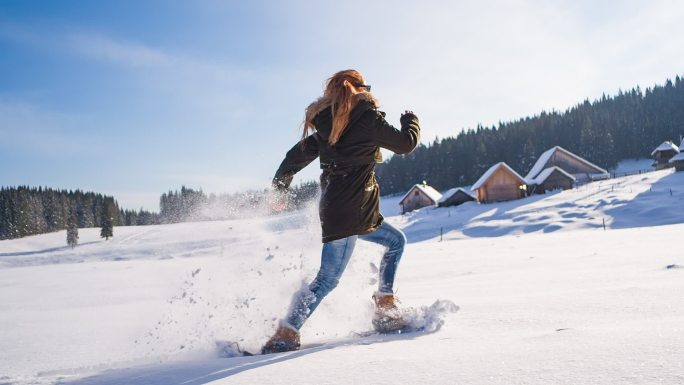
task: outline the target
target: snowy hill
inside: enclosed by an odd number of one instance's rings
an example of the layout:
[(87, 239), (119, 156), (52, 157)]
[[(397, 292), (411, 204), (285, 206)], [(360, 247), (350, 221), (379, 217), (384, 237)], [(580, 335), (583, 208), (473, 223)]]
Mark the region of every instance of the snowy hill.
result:
[(605, 220), (606, 227), (614, 229), (663, 225), (684, 222), (684, 212), (681, 207), (684, 202), (684, 175), (668, 170), (635, 175), (591, 183), (572, 190), (541, 195), (534, 195), (525, 199), (493, 204), (480, 205), (475, 202), (468, 202), (456, 208), (430, 208), (390, 219), (406, 231), (410, 241), (417, 241), (438, 237), (441, 227), (447, 234), (446, 239), (459, 239), (475, 237), (488, 237), (539, 232), (549, 233), (564, 229), (591, 229), (602, 228)]
[(216, 340), (239, 340), (246, 348), (255, 349), (267, 338), (289, 305), (290, 295), (317, 272), (321, 235), (314, 205), (303, 212), (272, 217), (249, 216), (239, 220), (125, 228), (115, 228), (115, 237), (106, 242), (98, 237), (99, 229), (80, 229), (80, 244), (75, 250), (65, 247), (65, 232), (0, 242), (0, 384), (244, 384), (385, 384), (389, 383), (548, 384), (684, 384), (684, 254), (678, 249), (684, 229), (684, 172), (660, 171), (588, 184), (582, 188), (485, 206), (471, 203), (452, 208), (426, 208), (404, 216), (396, 215), (396, 198), (384, 199), (382, 208), (389, 221), (405, 230), (409, 241), (397, 278), (398, 294), (405, 306), (429, 305), (437, 299), (450, 299), (461, 307), (437, 333), (366, 339), (353, 338), (352, 333), (368, 330), (372, 310), (370, 297), (375, 287), (375, 268), (382, 250), (361, 242), (339, 284), (301, 331), (303, 342), (324, 344), (302, 351), (262, 357), (219, 358), (214, 349)]

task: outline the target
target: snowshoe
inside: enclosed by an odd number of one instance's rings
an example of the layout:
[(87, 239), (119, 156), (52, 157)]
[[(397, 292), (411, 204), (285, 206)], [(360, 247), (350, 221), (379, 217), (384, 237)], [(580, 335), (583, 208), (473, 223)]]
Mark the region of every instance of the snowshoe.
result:
[(300, 346), (300, 334), (295, 328), (284, 322), (281, 323), (275, 334), (268, 340), (261, 350), (261, 354), (267, 354), (284, 352), (296, 350), (299, 350)]

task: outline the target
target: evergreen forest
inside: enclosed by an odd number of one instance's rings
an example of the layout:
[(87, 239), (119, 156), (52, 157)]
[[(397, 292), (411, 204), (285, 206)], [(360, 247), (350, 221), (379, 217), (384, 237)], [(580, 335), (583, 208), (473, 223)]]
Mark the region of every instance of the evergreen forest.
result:
[[(269, 190), (258, 190), (221, 195), (209, 194), (183, 186), (180, 191), (170, 191), (161, 195), (159, 214), (141, 209), (138, 211), (121, 209), (113, 197), (91, 192), (57, 190), (41, 187), (35, 188), (21, 187), (0, 187), (0, 240), (17, 238), (68, 229), (72, 220), (77, 228), (102, 227), (102, 238), (113, 237), (112, 226), (128, 226), (237, 218), (247, 211), (251, 212), (263, 208), (269, 196)], [(318, 192), (318, 183), (306, 182), (291, 188), (288, 210), (295, 210), (316, 197)], [(73, 234), (71, 238), (75, 242)]]
[(510, 122), (500, 123), (494, 127), (478, 127), (462, 131), (458, 135), (437, 140), (429, 145), (421, 145), (410, 154), (393, 156), (377, 168), (377, 178), (383, 195), (403, 193), (415, 184), (425, 181), (438, 190), (473, 184), (490, 166), (502, 161), (506, 163), (523, 176), (530, 170), (541, 153), (557, 145), (581, 156), (605, 169), (614, 168), (619, 161), (625, 159), (649, 158), (652, 150), (664, 141), (669, 140), (679, 145), (680, 135), (684, 134), (684, 80), (678, 76), (673, 81), (667, 80), (664, 85), (652, 87), (643, 91), (638, 87), (611, 97), (605, 95), (592, 102), (587, 100), (563, 112), (552, 111)]
[(92, 227), (100, 227), (108, 222), (105, 218), (110, 218), (113, 226), (135, 224), (126, 221), (133, 212), (119, 209), (118, 204), (113, 197), (91, 192), (59, 190), (41, 187), (35, 188), (24, 186), (0, 188), (0, 240), (16, 238), (66, 229), (71, 216), (75, 217), (76, 226), (81, 228)]

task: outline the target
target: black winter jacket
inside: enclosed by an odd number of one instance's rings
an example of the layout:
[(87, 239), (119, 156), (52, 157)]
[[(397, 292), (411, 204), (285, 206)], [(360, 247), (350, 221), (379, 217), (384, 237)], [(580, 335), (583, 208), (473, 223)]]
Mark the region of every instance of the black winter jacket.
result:
[(398, 154), (410, 153), (418, 143), (420, 130), (418, 119), (414, 114), (409, 113), (401, 116), (401, 130), (397, 130), (384, 119), (385, 114), (375, 109), (371, 103), (361, 99), (352, 111), (347, 128), (334, 146), (329, 146), (328, 139), (332, 129), (332, 113), (330, 108), (324, 109), (314, 119), (316, 130), (302, 142), (298, 143), (288, 151), (273, 179), (273, 187), (282, 191), (288, 188), (295, 174), (319, 156), (322, 172), (320, 179), (321, 193), (319, 212), (322, 229), (322, 241), (327, 242), (353, 235), (367, 234), (375, 230), (382, 223), (383, 218), (379, 211), (379, 190), (374, 171), (376, 161), (381, 161), (379, 147), (388, 149)]

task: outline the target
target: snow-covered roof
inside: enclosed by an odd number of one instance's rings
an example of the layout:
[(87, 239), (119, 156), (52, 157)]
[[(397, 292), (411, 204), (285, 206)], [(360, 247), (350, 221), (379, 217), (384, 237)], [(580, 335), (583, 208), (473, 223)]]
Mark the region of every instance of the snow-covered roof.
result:
[(446, 201), (450, 198), (455, 194), (460, 191), (476, 200), (474, 196), (461, 187), (456, 187), (458, 188), (454, 188), (450, 189), (442, 195), (442, 196), (438, 201), (438, 203), (442, 203)]
[(545, 164), (546, 164), (558, 147), (553, 147), (540, 155), (540, 156), (526, 176), (525, 179), (531, 181), (533, 181), (536, 176), (542, 171)]
[(537, 184), (537, 185), (541, 184), (556, 170), (567, 176), (569, 178), (574, 181), (576, 181), (576, 178), (562, 169), (556, 166), (555, 166), (544, 169), (535, 179), (526, 179), (528, 184)]
[(680, 152), (668, 161), (670, 162), (668, 163), (673, 163), (677, 161), (684, 161), (684, 140), (683, 138), (678, 150)]
[(499, 162), (488, 169), (478, 180), (471, 188), (471, 191), (474, 191), (480, 188), (498, 169), (503, 167), (520, 180), (522, 183), (526, 183), (524, 178), (523, 178), (514, 170), (504, 162)]
[(532, 168), (525, 178), (525, 180), (534, 180), (544, 168), (553, 155), (556, 151), (560, 151), (571, 157), (572, 157), (587, 165), (587, 166), (595, 168), (599, 173), (597, 174), (603, 174), (608, 175), (608, 171), (594, 164), (578, 155), (574, 154), (560, 146), (556, 146), (545, 151), (541, 154)]
[(443, 195), (432, 187), (426, 184), (416, 184), (411, 188), (410, 188), (406, 194), (401, 198), (400, 203), (415, 189), (419, 189), (421, 191), (431, 199), (437, 203), (442, 196)]
[(684, 161), (684, 152), (680, 152), (669, 160), (669, 163), (673, 163), (677, 161)]
[(655, 149), (653, 151), (650, 156), (654, 156), (657, 152), (666, 151), (672, 151), (672, 150), (678, 153), (680, 152), (679, 148), (670, 141), (666, 141), (662, 143)]

